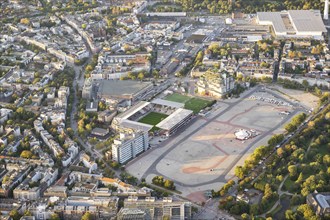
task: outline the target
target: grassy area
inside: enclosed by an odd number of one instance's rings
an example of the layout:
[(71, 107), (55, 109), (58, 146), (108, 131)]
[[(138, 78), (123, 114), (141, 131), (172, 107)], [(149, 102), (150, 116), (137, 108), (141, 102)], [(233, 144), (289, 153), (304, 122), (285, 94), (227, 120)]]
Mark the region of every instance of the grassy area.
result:
[(179, 94), (180, 93), (174, 93), (170, 95), (169, 95), (164, 98), (166, 100), (175, 102), (184, 103), (191, 99), (191, 97)]
[(279, 203), (279, 205), (277, 205), (275, 209), (271, 212), (270, 211), (271, 216), (273, 216), (282, 209), (282, 207)]
[(291, 180), (289, 176), (285, 181), (282, 188), (283, 191), (287, 191), (291, 193), (295, 193), (298, 191), (296, 190), (295, 190), (293, 186), (294, 186), (294, 181)]
[(160, 113), (155, 112), (151, 112), (139, 120), (139, 122), (147, 124), (152, 125), (154, 126), (151, 131), (159, 130), (160, 129), (155, 126), (156, 125), (167, 117), (168, 117), (168, 115)]
[(198, 98), (192, 98), (185, 103), (185, 108), (191, 110), (195, 113), (201, 112), (199, 111), (201, 110), (208, 106), (212, 101), (202, 99)]
[(186, 109), (192, 110), (195, 114), (199, 112), (210, 104), (212, 101), (199, 98), (191, 97), (183, 95), (176, 93), (174, 93), (165, 97), (165, 100), (167, 100), (175, 102), (183, 103), (185, 104), (184, 107)]

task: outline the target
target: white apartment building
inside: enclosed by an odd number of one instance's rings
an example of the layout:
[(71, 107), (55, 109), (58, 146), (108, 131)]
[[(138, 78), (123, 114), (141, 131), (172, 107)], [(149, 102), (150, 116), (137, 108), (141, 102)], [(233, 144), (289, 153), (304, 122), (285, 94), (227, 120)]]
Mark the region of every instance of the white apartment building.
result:
[(120, 135), (120, 139), (118, 140), (114, 140), (114, 144), (112, 146), (112, 159), (117, 162), (122, 164), (137, 156), (140, 153), (147, 150), (149, 145), (149, 141), (148, 134), (147, 132), (138, 131), (140, 132), (135, 132), (131, 134), (121, 133)]

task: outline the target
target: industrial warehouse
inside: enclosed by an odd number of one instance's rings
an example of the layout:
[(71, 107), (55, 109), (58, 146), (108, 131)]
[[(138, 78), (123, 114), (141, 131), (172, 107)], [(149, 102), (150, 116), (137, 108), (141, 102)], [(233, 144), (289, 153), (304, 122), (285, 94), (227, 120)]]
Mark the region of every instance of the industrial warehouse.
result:
[(257, 12), (257, 23), (260, 25), (266, 25), (271, 26), (275, 36), (279, 38), (305, 38), (316, 39), (320, 40), (323, 39), (323, 33), (327, 32), (326, 28), (322, 20), (321, 14), (319, 10), (287, 10), (289, 11), (273, 12)]

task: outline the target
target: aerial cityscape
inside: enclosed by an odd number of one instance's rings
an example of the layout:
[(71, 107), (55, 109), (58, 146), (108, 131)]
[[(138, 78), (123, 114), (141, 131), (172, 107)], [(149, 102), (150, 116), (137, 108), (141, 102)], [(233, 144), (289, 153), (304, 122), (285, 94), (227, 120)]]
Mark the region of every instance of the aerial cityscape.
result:
[(174, 0), (0, 0), (0, 220), (234, 220), (330, 220), (330, 33), (329, 0), (299, 0), (289, 1), (273, 0)]

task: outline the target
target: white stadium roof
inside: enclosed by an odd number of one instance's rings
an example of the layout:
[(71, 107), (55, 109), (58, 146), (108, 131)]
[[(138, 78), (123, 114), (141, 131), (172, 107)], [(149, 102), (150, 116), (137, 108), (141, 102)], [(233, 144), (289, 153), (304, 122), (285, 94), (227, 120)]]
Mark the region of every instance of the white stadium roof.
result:
[(117, 118), (126, 119), (127, 119), (133, 115), (137, 112), (139, 111), (150, 104), (149, 102), (144, 101), (140, 101), (139, 103), (131, 107), (131, 108), (124, 112), (118, 115)]
[(193, 113), (193, 111), (180, 108), (179, 108), (166, 118), (156, 125), (156, 127), (160, 128), (164, 130), (170, 130), (176, 125), (188, 116)]
[(125, 119), (122, 119), (120, 123), (121, 126), (127, 128), (135, 129), (148, 132), (149, 131), (153, 128), (153, 126), (148, 124), (146, 124), (139, 122), (129, 120)]

